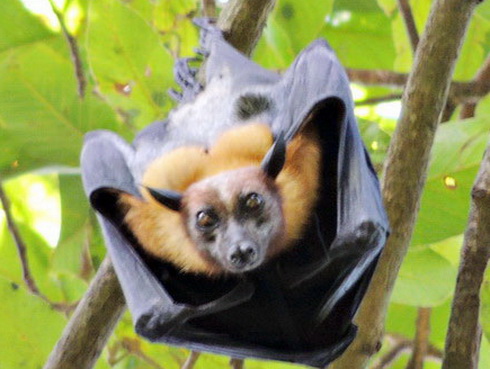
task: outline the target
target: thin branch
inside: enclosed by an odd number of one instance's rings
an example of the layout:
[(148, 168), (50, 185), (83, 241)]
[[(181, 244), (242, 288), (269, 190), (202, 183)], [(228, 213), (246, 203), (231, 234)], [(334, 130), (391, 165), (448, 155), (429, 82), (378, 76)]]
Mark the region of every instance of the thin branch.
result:
[[(347, 69), (347, 73), (351, 82), (367, 85), (384, 86), (394, 88), (404, 88), (408, 79), (408, 74), (399, 73), (386, 70)], [(456, 105), (457, 104), (472, 102), (476, 102), (490, 93), (490, 78), (488, 79), (477, 80), (466, 82), (452, 82), (450, 86), (449, 95)]]
[(217, 12), (215, 0), (203, 0), (201, 1), (202, 9), (202, 13), (204, 17), (214, 18), (217, 16)]
[(243, 359), (231, 358), (230, 361), (230, 365), (231, 369), (243, 369), (244, 367), (244, 361)]
[(200, 352), (196, 351), (191, 351), (187, 359), (184, 364), (183, 364), (181, 369), (193, 369), (195, 364), (197, 361), (200, 355)]
[(472, 201), (468, 225), (465, 233), (460, 264), (452, 306), (445, 348), (445, 356), (442, 367), (444, 369), (476, 369), (478, 364), (481, 335), (481, 328), (479, 324), (480, 300), (480, 291), (486, 267), (490, 258), (490, 196), (490, 144), (487, 148), (472, 190)]
[(15, 222), (12, 215), (11, 210), (11, 205), (9, 200), (4, 190), (2, 185), (0, 185), (0, 201), (2, 205), (6, 218), (9, 231), (12, 236), (17, 249), (18, 254), (21, 264), (23, 279), (29, 291), (33, 294), (45, 300), (48, 300), (40, 291), (36, 284), (34, 279), (31, 273), (29, 265), (27, 252), (27, 248), (22, 238)]
[(401, 100), (402, 96), (401, 94), (389, 94), (389, 95), (377, 97), (369, 98), (364, 100), (358, 101), (355, 102), (355, 106), (373, 105), (381, 103), (386, 102), (397, 100)]
[(64, 21), (62, 13), (59, 11), (53, 1), (54, 0), (49, 0), (52, 9), (57, 18), (64, 36), (68, 44), (72, 61), (74, 66), (76, 81), (77, 79), (77, 88), (79, 97), (83, 98), (85, 94), (86, 83), (86, 79), (84, 74), (83, 67), (77, 43), (76, 39), (72, 36), (68, 30)]
[(412, 47), (412, 50), (415, 54), (419, 41), (419, 37), (412, 11), (408, 0), (398, 0), (398, 7), (403, 18)]
[(403, 354), (412, 350), (412, 342), (408, 340), (400, 340), (400, 342), (396, 343), (386, 354), (381, 357), (379, 361), (369, 369), (386, 369), (396, 360)]
[(478, 1), (438, 0), (433, 2), (425, 31), (417, 48), (413, 67), (404, 92), (400, 118), (392, 138), (385, 166), (385, 175), (382, 180), (383, 196), (392, 231), (374, 275), (357, 315), (356, 322), (359, 327), (359, 332), (354, 342), (340, 358), (332, 364), (332, 369), (351, 369), (364, 368), (368, 360), (380, 348), (384, 327), (384, 321), (389, 300), (400, 266), (405, 255), (411, 238), (425, 180), (430, 153), (441, 114), (447, 99), (452, 73), (471, 17)]
[[(384, 336), (392, 346), (392, 347), (371, 366), (370, 369), (384, 369), (389, 368), (391, 364), (403, 354), (413, 352), (414, 348), (414, 343), (410, 340), (405, 337), (398, 334), (389, 333)], [(427, 345), (427, 350), (424, 356), (425, 359), (430, 359), (442, 362), (443, 354), (441, 350), (429, 343)]]
[(406, 369), (423, 369), (424, 361), (426, 357), (428, 351), (430, 330), (430, 324), (431, 308), (418, 308), (418, 314), (416, 328), (416, 333), (415, 338), (413, 344), (413, 350), (412, 355), (407, 365)]
[(142, 360), (152, 367), (156, 369), (166, 369), (152, 358), (146, 354), (141, 350), (140, 343), (140, 339), (134, 338), (124, 337), (121, 342), (121, 347), (125, 350), (130, 354)]
[[(481, 83), (490, 82), (490, 55), (485, 61), (481, 68), (478, 71), (476, 75), (474, 80)], [(460, 118), (463, 119), (474, 117), (476, 111), (476, 107), (478, 102), (469, 102), (471, 103), (464, 104), (461, 111)]]

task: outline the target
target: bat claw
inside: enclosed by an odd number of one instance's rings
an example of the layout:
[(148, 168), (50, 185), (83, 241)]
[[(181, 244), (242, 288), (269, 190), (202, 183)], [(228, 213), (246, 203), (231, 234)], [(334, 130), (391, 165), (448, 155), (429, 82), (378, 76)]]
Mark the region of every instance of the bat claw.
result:
[(170, 97), (175, 100), (175, 101), (180, 102), (183, 100), (183, 94), (179, 92), (174, 89), (169, 89), (167, 92)]

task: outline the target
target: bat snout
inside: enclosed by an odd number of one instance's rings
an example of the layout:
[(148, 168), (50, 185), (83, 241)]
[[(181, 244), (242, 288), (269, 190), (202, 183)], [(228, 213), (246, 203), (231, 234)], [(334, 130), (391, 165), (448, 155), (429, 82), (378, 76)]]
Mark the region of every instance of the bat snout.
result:
[(252, 242), (248, 241), (244, 241), (234, 244), (230, 249), (228, 255), (228, 262), (233, 271), (238, 272), (243, 272), (252, 269), (258, 265), (259, 259), (259, 249), (258, 245)]

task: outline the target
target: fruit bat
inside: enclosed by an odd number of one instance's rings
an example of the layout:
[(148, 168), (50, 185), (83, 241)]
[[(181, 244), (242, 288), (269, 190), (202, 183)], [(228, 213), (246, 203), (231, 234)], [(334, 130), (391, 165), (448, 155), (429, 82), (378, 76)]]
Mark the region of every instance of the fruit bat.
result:
[(109, 130), (87, 133), (81, 157), (82, 175), (87, 195), (98, 216), (106, 244), (138, 333), (153, 341), (242, 358), (250, 357), (299, 363), (322, 368), (340, 355), (354, 339), (357, 330), (352, 320), (367, 287), (388, 234), (388, 223), (383, 207), (376, 175), (357, 129), (347, 76), (330, 46), (323, 40), (316, 40), (302, 52), (287, 71), (281, 75), (264, 69), (252, 62), (226, 42), (221, 31), (208, 19), (196, 21), (201, 28), (200, 54), (207, 56), (205, 89), (200, 85), (187, 59), (177, 60), (174, 72), (182, 91), (171, 93), (180, 103), (165, 120), (153, 123), (141, 131), (131, 145)]

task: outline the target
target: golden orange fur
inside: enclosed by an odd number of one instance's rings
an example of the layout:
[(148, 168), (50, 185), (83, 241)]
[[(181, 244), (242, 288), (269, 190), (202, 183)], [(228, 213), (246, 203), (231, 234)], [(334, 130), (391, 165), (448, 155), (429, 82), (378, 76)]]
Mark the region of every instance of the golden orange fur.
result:
[[(142, 180), (144, 186), (169, 189), (183, 192), (193, 183), (222, 172), (249, 166), (258, 166), (273, 143), (272, 134), (268, 125), (257, 123), (237, 127), (224, 133), (207, 152), (204, 148), (193, 146), (179, 148), (157, 159), (150, 164)], [(201, 254), (189, 238), (186, 232), (180, 215), (166, 208), (153, 199), (144, 188), (142, 192), (145, 202), (127, 194), (121, 195), (120, 202), (127, 211), (125, 220), (143, 248), (151, 254), (170, 262), (185, 271), (214, 275), (220, 273), (220, 268)], [(285, 166), (276, 180), (281, 196), (286, 229), (284, 242), (281, 248), (276, 249), (276, 254), (290, 246), (292, 242), (300, 237), (318, 196), (320, 164), (320, 147), (318, 138), (311, 128), (295, 137), (288, 145)]]

